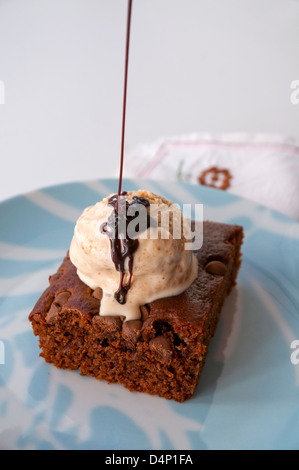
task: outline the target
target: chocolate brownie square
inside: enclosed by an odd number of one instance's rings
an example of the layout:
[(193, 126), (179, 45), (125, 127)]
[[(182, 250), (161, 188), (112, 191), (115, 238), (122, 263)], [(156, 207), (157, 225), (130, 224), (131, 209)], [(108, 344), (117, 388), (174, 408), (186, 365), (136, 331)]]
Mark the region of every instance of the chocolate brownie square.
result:
[(214, 334), (224, 300), (235, 284), (241, 261), (241, 247), (243, 239), (243, 229), (239, 226), (205, 221), (203, 225), (203, 245), (196, 253), (198, 264), (198, 277), (188, 289), (179, 295), (160, 299), (141, 307), (140, 319), (128, 321), (119, 316), (101, 316), (100, 309), (102, 292), (100, 288), (93, 290), (82, 282), (77, 275), (76, 269), (67, 254), (56, 274), (49, 278), (50, 285), (41, 296), (29, 316), (34, 334), (38, 336), (42, 358), (58, 367), (80, 370), (81, 374), (122, 384), (130, 390), (154, 394), (181, 402), (192, 397), (205, 361), (209, 343)]

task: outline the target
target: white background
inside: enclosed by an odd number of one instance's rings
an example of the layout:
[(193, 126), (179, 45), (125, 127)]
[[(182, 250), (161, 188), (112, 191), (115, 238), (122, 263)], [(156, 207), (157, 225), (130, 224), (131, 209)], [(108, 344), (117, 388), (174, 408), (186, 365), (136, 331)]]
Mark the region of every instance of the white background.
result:
[[(299, 105), (290, 104), (291, 82), (299, 79), (299, 0), (133, 0), (126, 137), (126, 151), (143, 142), (149, 142), (161, 137), (196, 132), (257, 132), (278, 133), (299, 139)], [(117, 175), (120, 149), (127, 0), (0, 0), (0, 80), (5, 84), (5, 104), (0, 104), (0, 199), (52, 184), (113, 176)]]

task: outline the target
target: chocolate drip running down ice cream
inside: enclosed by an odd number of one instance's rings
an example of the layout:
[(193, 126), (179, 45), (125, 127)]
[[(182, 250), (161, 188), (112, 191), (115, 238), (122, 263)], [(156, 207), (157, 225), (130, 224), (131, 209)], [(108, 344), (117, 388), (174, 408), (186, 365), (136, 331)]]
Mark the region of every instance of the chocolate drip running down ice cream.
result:
[[(101, 288), (103, 292), (100, 308), (100, 315), (124, 315), (127, 320), (140, 319), (140, 306), (160, 298), (176, 295), (187, 289), (195, 279), (197, 275), (197, 262), (192, 251), (185, 249), (185, 243), (191, 240), (190, 228), (177, 205), (166, 199), (144, 190), (130, 191), (123, 195), (126, 209), (138, 200), (150, 216), (144, 229), (139, 231), (138, 237), (132, 240), (128, 238), (119, 241), (111, 238), (110, 230), (118, 225), (109, 225), (108, 220), (120, 214), (116, 211), (117, 195), (111, 195), (94, 205), (85, 209), (77, 222), (70, 248), (70, 257), (72, 262), (76, 267), (79, 278), (92, 289)], [(174, 229), (181, 225), (181, 237), (175, 237)]]
[[(134, 254), (138, 247), (139, 243), (138, 238), (130, 237), (128, 233), (128, 224), (134, 219), (134, 215), (129, 213), (129, 207), (136, 204), (140, 204), (145, 207), (149, 207), (150, 205), (148, 199), (138, 196), (133, 196), (133, 202), (129, 203), (126, 199), (127, 192), (123, 191), (120, 195), (115, 194), (108, 199), (108, 205), (113, 206), (113, 211), (106, 222), (101, 227), (101, 231), (109, 237), (111, 248), (111, 256), (116, 269), (120, 272), (120, 281), (118, 290), (114, 294), (116, 300), (121, 304), (126, 304), (126, 295), (131, 286), (131, 282), (133, 273), (134, 259)], [(128, 259), (128, 268), (129, 276), (127, 282), (124, 284), (125, 271), (125, 264)], [(150, 218), (147, 213), (146, 220), (146, 229), (148, 229), (150, 225)], [(124, 233), (119, 232), (122, 225), (124, 229)]]

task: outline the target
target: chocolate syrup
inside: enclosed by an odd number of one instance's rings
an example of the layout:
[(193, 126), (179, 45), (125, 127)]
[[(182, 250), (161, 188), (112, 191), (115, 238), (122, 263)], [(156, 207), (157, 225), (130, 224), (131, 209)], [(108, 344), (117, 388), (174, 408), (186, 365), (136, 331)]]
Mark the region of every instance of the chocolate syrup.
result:
[[(122, 193), (122, 182), (124, 154), (125, 127), (126, 109), (127, 85), (128, 68), (129, 50), (132, 0), (128, 1), (127, 23), (126, 46), (124, 86), (122, 126), (121, 151), (119, 180), (118, 193), (109, 198), (108, 203), (113, 207), (113, 211), (107, 222), (101, 226), (101, 231), (109, 237), (111, 248), (111, 256), (116, 269), (120, 272), (120, 280), (119, 287), (114, 294), (116, 300), (121, 304), (126, 304), (126, 296), (130, 288), (133, 274), (134, 254), (138, 247), (139, 243), (138, 238), (130, 238), (128, 235), (128, 224), (135, 218), (132, 216), (128, 216), (128, 210), (131, 205), (138, 203), (146, 207), (149, 207), (149, 201), (143, 197), (134, 196), (131, 204), (125, 199), (125, 204), (121, 204), (121, 196), (125, 198), (127, 193), (124, 190)], [(128, 265), (129, 277), (125, 283), (125, 263), (128, 258)], [(121, 233), (120, 227), (125, 228), (125, 233)], [(149, 225), (149, 215), (147, 218), (147, 229)]]
[(125, 65), (124, 83), (123, 104), (122, 127), (121, 149), (120, 168), (119, 176), (118, 197), (121, 193), (122, 183), (123, 170), (124, 150), (125, 131), (126, 113), (126, 109), (127, 87), (128, 68), (129, 56), (130, 32), (131, 18), (132, 4), (132, 0), (128, 0), (127, 24), (126, 42)]
[[(128, 215), (129, 207), (135, 204), (140, 204), (145, 207), (149, 207), (149, 201), (143, 197), (134, 196), (131, 204), (125, 199), (127, 193), (125, 191), (120, 194), (121, 195), (115, 194), (109, 198), (108, 205), (113, 206), (113, 211), (106, 222), (101, 227), (101, 231), (109, 237), (111, 249), (111, 256), (115, 266), (116, 270), (120, 272), (120, 280), (119, 287), (114, 294), (116, 300), (121, 304), (126, 304), (126, 296), (130, 288), (133, 272), (134, 254), (138, 247), (139, 243), (137, 238), (128, 237), (128, 224), (135, 219), (135, 215)], [(128, 258), (128, 266), (129, 276), (127, 282), (124, 281), (125, 275), (125, 263)], [(147, 219), (146, 228), (148, 228), (150, 223), (150, 218), (147, 214)], [(125, 228), (125, 233), (121, 232), (120, 228)], [(120, 201), (121, 196), (124, 198)]]

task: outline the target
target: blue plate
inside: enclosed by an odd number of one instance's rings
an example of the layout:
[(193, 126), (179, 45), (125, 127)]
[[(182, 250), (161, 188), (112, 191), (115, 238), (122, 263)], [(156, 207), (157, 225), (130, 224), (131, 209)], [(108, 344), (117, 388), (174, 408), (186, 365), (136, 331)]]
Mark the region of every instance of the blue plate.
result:
[(69, 246), (76, 219), (87, 205), (92, 205), (106, 195), (117, 191), (117, 180), (110, 179), (81, 183), (74, 183), (47, 188), (8, 200), (0, 205), (0, 449), (150, 449), (154, 450), (223, 449), (299, 449), (299, 340), (299, 250), (299, 224), (268, 209), (218, 190), (185, 184), (130, 180), (124, 180), (123, 189), (146, 188), (180, 203), (203, 203), (204, 218), (221, 222), (243, 224), (246, 236), (243, 249), (243, 261), (236, 286), (226, 301), (216, 334), (212, 341), (206, 364), (194, 397), (182, 404), (141, 393), (132, 393), (119, 385), (110, 385), (75, 372), (59, 370), (39, 357), (38, 339), (33, 335), (28, 316), (39, 296), (48, 284), (48, 275), (55, 272)]

